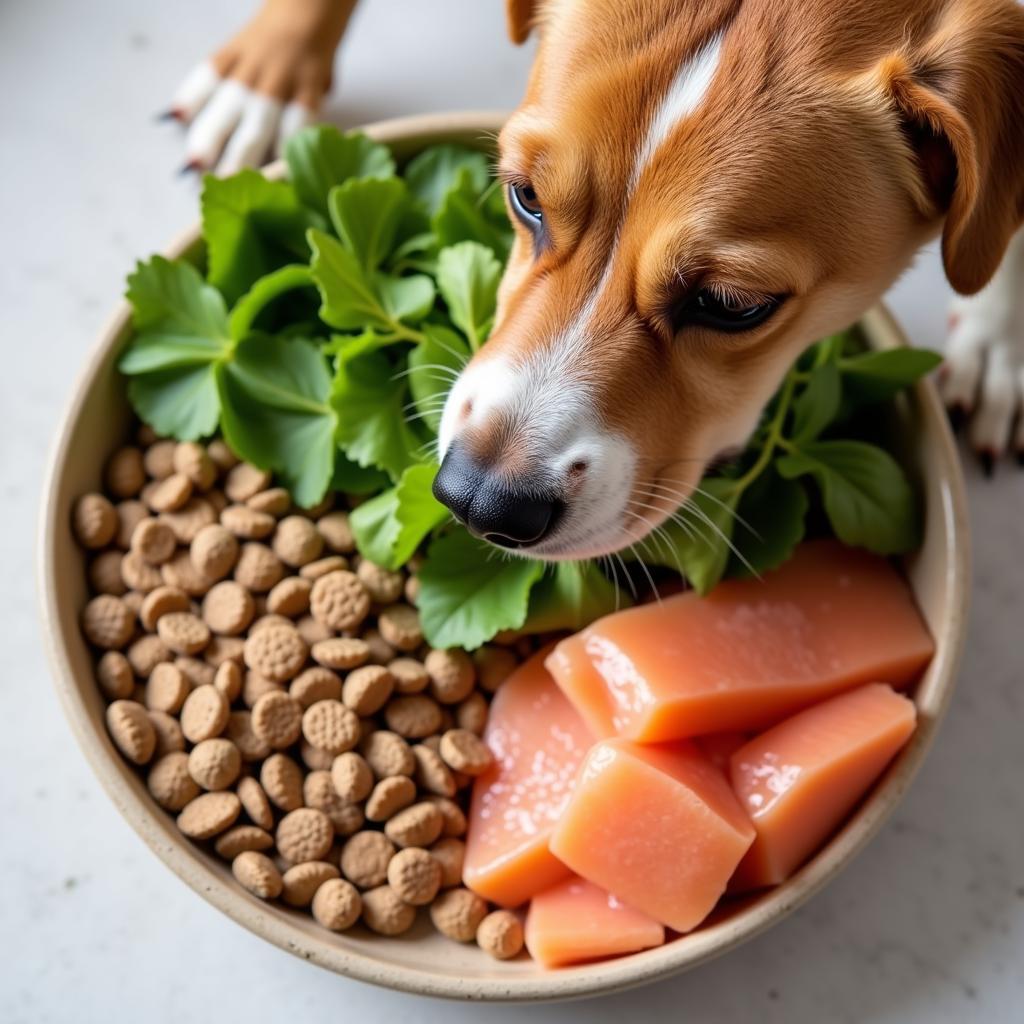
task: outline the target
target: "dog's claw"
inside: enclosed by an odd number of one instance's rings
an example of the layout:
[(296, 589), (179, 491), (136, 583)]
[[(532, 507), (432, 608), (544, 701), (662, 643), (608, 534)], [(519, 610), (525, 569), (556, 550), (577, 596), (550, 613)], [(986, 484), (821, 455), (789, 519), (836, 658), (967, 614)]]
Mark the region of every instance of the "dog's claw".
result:
[(947, 413), (950, 425), (954, 433), (958, 433), (961, 429), (967, 420), (969, 415), (968, 411), (964, 405), (957, 403), (947, 407)]
[(178, 174), (180, 176), (186, 176), (193, 173), (201, 173), (204, 169), (202, 162), (197, 160), (189, 160), (179, 169)]
[(178, 108), (172, 107), (155, 115), (155, 120), (159, 122), (166, 122), (171, 121), (178, 122), (182, 122), (184, 116), (182, 111)]

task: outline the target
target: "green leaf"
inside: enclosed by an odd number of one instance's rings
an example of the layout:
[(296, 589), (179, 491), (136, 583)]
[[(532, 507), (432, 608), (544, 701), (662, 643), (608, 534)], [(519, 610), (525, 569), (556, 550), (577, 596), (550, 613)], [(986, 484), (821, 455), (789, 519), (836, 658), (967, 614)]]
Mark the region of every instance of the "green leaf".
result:
[(829, 361), (811, 370), (809, 381), (793, 402), (793, 417), (792, 438), (798, 443), (815, 439), (833, 420), (838, 412), (841, 394), (840, 373), (834, 361)]
[(208, 253), (208, 281), (219, 288), (229, 302), (234, 302), (260, 278), (287, 264), (308, 259), (309, 251), (305, 235), (311, 219), (299, 203), (291, 183), (281, 181), (270, 181), (254, 170), (247, 169), (227, 178), (220, 179), (208, 174), (204, 179), (201, 200), (203, 231)]
[(406, 343), (407, 339), (388, 334), (378, 333), (374, 328), (370, 328), (360, 334), (356, 335), (333, 335), (331, 339), (322, 349), (325, 354), (338, 356), (347, 361), (361, 355), (397, 344)]
[(526, 620), (530, 591), (545, 569), (542, 562), (509, 556), (460, 529), (455, 529), (431, 543), (424, 565), (418, 573), (420, 588), (417, 604), (426, 639), (435, 648), (459, 647), (475, 649), (501, 631), (520, 629)]
[(470, 353), (463, 339), (453, 331), (439, 325), (428, 324), (423, 327), (427, 339), (411, 351), (408, 358), (409, 371), (408, 375), (409, 387), (420, 419), (435, 435), (439, 429), (444, 399), (451, 387), (455, 375), (461, 371), (468, 361)]
[(511, 245), (511, 228), (503, 211), (499, 219), (485, 198), (479, 195), (470, 172), (464, 167), (458, 171), (455, 187), (449, 191), (432, 219), (432, 224), (441, 248), (463, 241), (476, 241), (492, 249), (502, 262), (506, 259)]
[(836, 536), (845, 543), (887, 555), (910, 551), (919, 544), (919, 524), (914, 494), (901, 468), (888, 453), (872, 445), (852, 440), (831, 440), (811, 443), (777, 461), (777, 469), (784, 478), (793, 479), (806, 475), (812, 476), (821, 490), (826, 513)]
[(331, 403), (338, 417), (338, 443), (348, 457), (361, 466), (375, 466), (386, 471), (396, 482), (405, 469), (416, 462), (425, 440), (407, 423), (404, 406), (406, 391), (404, 378), (381, 352), (370, 352), (347, 361), (339, 359), (331, 394)]
[(395, 485), (361, 504), (350, 513), (349, 520), (358, 549), (361, 555), (380, 566), (389, 566), (401, 527), (396, 515), (398, 506), (398, 489)]
[(782, 478), (770, 465), (743, 493), (737, 511), (737, 525), (734, 540), (746, 563), (734, 553), (730, 557), (726, 575), (735, 576), (759, 575), (783, 564), (804, 536), (808, 499), (803, 487), (799, 482)]
[(219, 376), (223, 431), (226, 441), (238, 455), (260, 467), (275, 470), (299, 506), (313, 506), (323, 498), (334, 472), (337, 417), (329, 401), (332, 380), (327, 362), (317, 345), (303, 339), (252, 335), (237, 347), (234, 359), (225, 364)]
[(351, 180), (332, 188), (328, 196), (328, 205), (331, 221), (342, 242), (366, 270), (373, 271), (381, 265), (392, 251), (402, 217), (410, 202), (408, 191), (404, 182), (397, 178), (375, 179), (368, 178)]
[(215, 432), (220, 414), (217, 386), (217, 363), (208, 363), (152, 372), (130, 378), (128, 385), (128, 397), (137, 414), (160, 435), (185, 440), (196, 440)]
[(433, 281), (427, 276), (420, 274), (398, 277), (378, 273), (374, 278), (374, 284), (381, 302), (391, 321), (412, 324), (422, 321), (433, 308), (436, 292)]
[(315, 286), (313, 279), (308, 266), (293, 264), (281, 268), (261, 278), (255, 282), (248, 292), (239, 298), (229, 317), (229, 329), (231, 337), (237, 340), (243, 338), (252, 331), (256, 320), (266, 307), (282, 294), (295, 289)]
[(334, 126), (320, 125), (306, 128), (291, 137), (285, 147), (285, 156), (289, 169), (289, 175), (300, 201), (325, 217), (328, 213), (328, 195), (332, 188), (351, 178), (390, 178), (395, 172), (395, 165), (389, 149), (358, 132), (342, 133)]
[(617, 589), (607, 578), (593, 561), (580, 562), (559, 562), (552, 565), (531, 591), (527, 620), (523, 628), (528, 633), (543, 633), (561, 630), (578, 630), (605, 615), (630, 605), (629, 595)]
[(431, 215), (438, 211), (449, 192), (458, 186), (460, 173), (464, 170), (468, 177), (470, 188), (481, 194), (487, 186), (489, 179), (489, 171), (486, 157), (480, 152), (453, 145), (438, 145), (426, 149), (413, 158), (405, 168), (404, 176), (412, 194), (423, 202)]
[(941, 354), (923, 349), (898, 348), (890, 350), (867, 352), (841, 359), (843, 403), (842, 415), (846, 416), (856, 408), (886, 401), (937, 367), (942, 361)]
[(451, 319), (467, 336), (474, 351), (485, 341), (490, 330), (496, 308), (498, 287), (502, 274), (502, 266), (490, 249), (476, 242), (463, 242), (441, 249), (438, 260), (438, 287), (447, 305)]
[(374, 467), (363, 467), (350, 460), (341, 452), (336, 451), (334, 472), (330, 484), (330, 489), (347, 494), (358, 495), (374, 494), (391, 483), (388, 475)]

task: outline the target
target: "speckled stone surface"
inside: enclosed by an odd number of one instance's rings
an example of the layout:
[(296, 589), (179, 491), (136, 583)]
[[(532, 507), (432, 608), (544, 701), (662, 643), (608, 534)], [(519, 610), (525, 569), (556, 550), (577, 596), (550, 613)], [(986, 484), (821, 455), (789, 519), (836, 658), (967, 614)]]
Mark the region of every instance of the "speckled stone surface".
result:
[[(0, 224), (4, 241), (0, 286), (0, 417), (0, 537), (5, 583), (0, 592), (2, 735), (0, 837), (0, 1017), (9, 1022), (145, 1019), (152, 1022), (398, 1019), (408, 1022), (602, 1022), (670, 1020), (731, 1024), (1014, 1022), (1024, 1019), (1024, 725), (1024, 472), (1004, 465), (993, 483), (968, 466), (976, 550), (976, 580), (970, 639), (958, 694), (937, 745), (906, 801), (880, 837), (839, 880), (785, 923), (731, 955), (677, 980), (596, 1002), (547, 1007), (487, 1009), (390, 994), (328, 974), (256, 939), (207, 905), (166, 870), (119, 817), (80, 756), (53, 696), (38, 633), (31, 563), (42, 470), (55, 418), (133, 260), (160, 246), (195, 217), (195, 190), (172, 175), (183, 154), (174, 130), (151, 122), (188, 66), (225, 37), (250, 5), (236, 0), (184, 0), (163, 4), (112, 0), (0, 3)], [(332, 116), (346, 125), (414, 111), (512, 106), (522, 87), (530, 54), (505, 42), (500, 0), (365, 0), (343, 54)], [(934, 345), (941, 340), (947, 293), (934, 252), (929, 252), (890, 297), (895, 310), (915, 342)]]

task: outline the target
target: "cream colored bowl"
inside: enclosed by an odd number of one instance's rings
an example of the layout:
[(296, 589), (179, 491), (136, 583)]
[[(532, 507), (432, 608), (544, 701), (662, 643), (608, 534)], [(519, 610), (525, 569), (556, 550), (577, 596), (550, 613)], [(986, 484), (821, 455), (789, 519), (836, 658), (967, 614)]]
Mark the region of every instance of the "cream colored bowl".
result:
[[(923, 482), (926, 522), (925, 546), (908, 562), (907, 572), (937, 645), (934, 659), (914, 694), (920, 720), (915, 736), (857, 812), (813, 861), (786, 883), (759, 896), (726, 907), (701, 928), (662, 947), (615, 960), (547, 972), (525, 957), (509, 963), (494, 962), (475, 947), (457, 945), (433, 932), (423, 920), (410, 935), (389, 939), (358, 932), (336, 936), (319, 927), (307, 914), (259, 901), (237, 886), (227, 866), (178, 834), (173, 818), (154, 805), (140, 776), (117, 754), (104, 729), (103, 702), (94, 681), (91, 655), (80, 635), (76, 617), (86, 598), (84, 560), (69, 531), (70, 508), (77, 495), (99, 488), (104, 458), (123, 440), (129, 417), (124, 386), (115, 369), (116, 357), (131, 334), (129, 308), (122, 301), (101, 336), (76, 386), (51, 454), (39, 538), (39, 572), (46, 640), (60, 698), (82, 748), (117, 807), (154, 852), (193, 889), (236, 921), (285, 950), (346, 976), (410, 992), (479, 1000), (545, 1000), (598, 994), (652, 981), (695, 966), (729, 950), (782, 919), (843, 869), (890, 815), (919, 768), (949, 702), (965, 635), (969, 564), (964, 485), (953, 441), (933, 385), (919, 383), (905, 411), (906, 460)], [(397, 119), (366, 128), (370, 135), (393, 146), (400, 158), (428, 144), (447, 141), (486, 146), (500, 125), (500, 114), (467, 113)], [(873, 346), (884, 348), (905, 344), (899, 330), (885, 309), (877, 308), (864, 317), (863, 327)], [(169, 258), (199, 251), (199, 230), (193, 227), (166, 251)]]

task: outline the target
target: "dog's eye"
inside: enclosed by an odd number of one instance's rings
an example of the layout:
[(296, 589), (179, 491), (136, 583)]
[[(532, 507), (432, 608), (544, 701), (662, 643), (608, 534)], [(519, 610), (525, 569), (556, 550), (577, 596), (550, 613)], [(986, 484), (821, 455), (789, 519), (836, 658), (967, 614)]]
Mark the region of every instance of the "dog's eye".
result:
[(765, 322), (779, 307), (781, 300), (776, 297), (754, 302), (739, 297), (729, 296), (708, 288), (704, 288), (690, 294), (672, 310), (673, 327), (677, 331), (686, 325), (697, 325), (728, 333), (735, 333), (751, 329)]
[(541, 223), (543, 219), (543, 210), (535, 189), (527, 182), (513, 183), (509, 185), (509, 198), (511, 207), (519, 220), (532, 230), (536, 229)]

